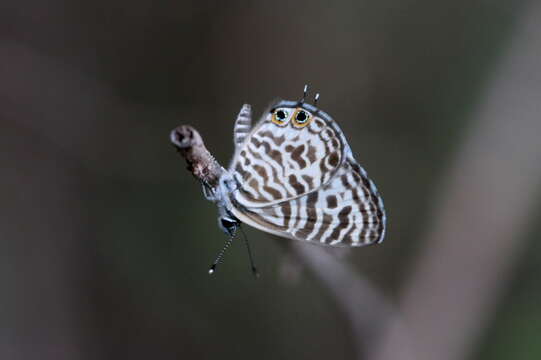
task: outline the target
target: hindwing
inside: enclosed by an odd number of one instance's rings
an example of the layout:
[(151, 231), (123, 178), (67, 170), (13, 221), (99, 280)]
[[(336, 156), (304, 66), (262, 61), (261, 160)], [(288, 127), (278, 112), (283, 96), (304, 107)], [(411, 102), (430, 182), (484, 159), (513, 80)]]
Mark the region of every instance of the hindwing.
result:
[(237, 204), (233, 209), (233, 213), (242, 221), (261, 230), (285, 237), (333, 246), (362, 246), (380, 242), (384, 239), (386, 218), (382, 200), (374, 184), (368, 177), (364, 170), (352, 157), (348, 157), (341, 165), (337, 172), (329, 182), (318, 189), (302, 196), (265, 207), (244, 207)]

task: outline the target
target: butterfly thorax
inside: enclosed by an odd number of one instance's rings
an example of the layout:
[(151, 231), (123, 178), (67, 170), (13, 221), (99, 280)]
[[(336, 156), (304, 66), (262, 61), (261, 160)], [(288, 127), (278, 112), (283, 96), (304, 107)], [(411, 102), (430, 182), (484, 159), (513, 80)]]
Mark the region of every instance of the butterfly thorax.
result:
[(230, 174), (225, 169), (220, 177), (218, 187), (213, 188), (206, 184), (202, 184), (203, 193), (206, 199), (216, 204), (218, 211), (218, 225), (225, 233), (231, 236), (235, 234), (237, 228), (240, 226), (241, 222), (231, 211), (232, 207), (230, 200), (230, 193), (234, 191), (238, 186)]

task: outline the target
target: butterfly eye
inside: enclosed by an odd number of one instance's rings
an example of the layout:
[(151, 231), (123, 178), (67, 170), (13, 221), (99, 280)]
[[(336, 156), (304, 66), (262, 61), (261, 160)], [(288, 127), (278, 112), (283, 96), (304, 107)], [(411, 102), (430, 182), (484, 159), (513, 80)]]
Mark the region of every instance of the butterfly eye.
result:
[(289, 114), (287, 110), (281, 109), (279, 109), (275, 111), (272, 117), (272, 121), (277, 124), (280, 125), (284, 125), (284, 124), (287, 119)]
[(297, 127), (303, 127), (307, 125), (310, 119), (311, 115), (307, 112), (301, 109), (296, 112), (294, 118), (294, 125)]
[(306, 112), (301, 110), (301, 111), (298, 112), (296, 116), (296, 121), (301, 124), (305, 123), (307, 121), (308, 117), (307, 113)]

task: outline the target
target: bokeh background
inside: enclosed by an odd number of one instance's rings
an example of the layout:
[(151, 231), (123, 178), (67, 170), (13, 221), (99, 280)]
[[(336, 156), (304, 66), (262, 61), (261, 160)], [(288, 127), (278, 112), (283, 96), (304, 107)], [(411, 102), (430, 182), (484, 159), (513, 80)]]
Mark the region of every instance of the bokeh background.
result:
[[(539, 359), (541, 355), (541, 259), (540, 226), (541, 130), (538, 105), (541, 94), (541, 8), (536, 2), (471, 0), (440, 1), (416, 0), (349, 1), (152, 1), (4, 0), (0, 5), (0, 279), (0, 359), (300, 359), (403, 358), (420, 359)], [(211, 277), (206, 270), (226, 239), (216, 225), (216, 208), (204, 200), (199, 186), (169, 142), (169, 131), (180, 123), (196, 126), (216, 159), (226, 166), (232, 153), (232, 123), (243, 102), (252, 103), (257, 117), (274, 98), (299, 99), (305, 82), (321, 94), (320, 106), (338, 121), (356, 155), (384, 195), (390, 228), (384, 244), (343, 253), (324, 252), (348, 269), (344, 282), (362, 280), (394, 308), (393, 319), (374, 320), (374, 328), (382, 329), (370, 354), (358, 350), (369, 346), (324, 281), (277, 239), (247, 228), (262, 277), (254, 281), (242, 242), (235, 242), (216, 275)], [(351, 301), (363, 301), (362, 290)]]

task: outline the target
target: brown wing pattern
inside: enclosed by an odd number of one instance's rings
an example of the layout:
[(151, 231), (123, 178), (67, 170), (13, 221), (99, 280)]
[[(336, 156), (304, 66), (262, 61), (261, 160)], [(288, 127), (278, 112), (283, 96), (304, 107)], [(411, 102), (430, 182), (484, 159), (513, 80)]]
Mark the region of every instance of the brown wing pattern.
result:
[(386, 218), (382, 200), (374, 184), (367, 176), (366, 172), (356, 162), (353, 158), (348, 156), (330, 181), (319, 189), (299, 197), (272, 205), (263, 207), (242, 207), (239, 203), (233, 210), (234, 214), (242, 221), (261, 230), (298, 240), (304, 240), (320, 244), (335, 246), (362, 246), (380, 242), (384, 239)]
[(316, 190), (331, 179), (342, 161), (345, 146), (340, 135), (335, 129), (322, 119), (315, 117), (309, 125), (302, 129), (296, 129), (290, 126), (286, 127), (279, 127), (268, 121), (263, 121), (247, 138), (238, 152), (231, 166), (231, 172), (238, 183), (242, 185), (238, 191), (234, 193), (234, 201), (244, 207), (262, 207), (292, 199)]

